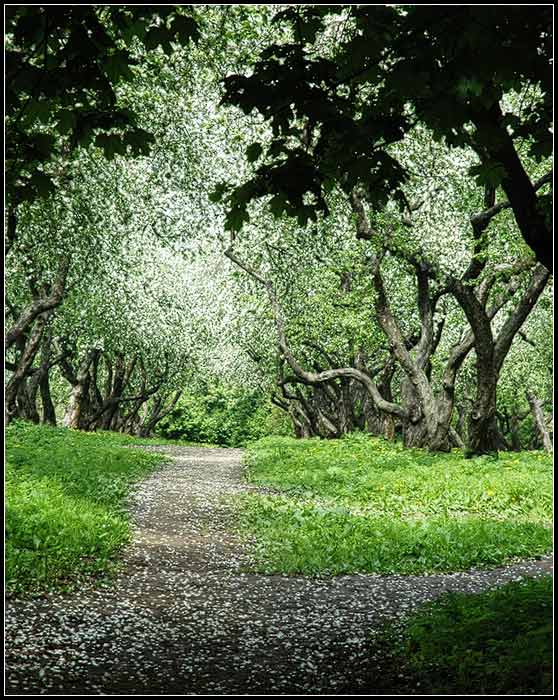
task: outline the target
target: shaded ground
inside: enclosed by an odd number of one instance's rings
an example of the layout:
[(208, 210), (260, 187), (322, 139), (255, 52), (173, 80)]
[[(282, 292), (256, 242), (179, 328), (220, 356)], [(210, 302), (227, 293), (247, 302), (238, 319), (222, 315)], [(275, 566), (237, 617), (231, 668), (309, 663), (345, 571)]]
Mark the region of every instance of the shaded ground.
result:
[(355, 575), (324, 579), (249, 574), (250, 561), (241, 542), (232, 533), (235, 513), (222, 497), (254, 489), (242, 480), (241, 450), (167, 446), (149, 448), (167, 453), (173, 461), (140, 485), (132, 504), (136, 527), (133, 543), (125, 550), (123, 570), (108, 586), (87, 588), (70, 595), (52, 595), (31, 601), (8, 601), (6, 630), (7, 694), (346, 694), (357, 691), (365, 678), (371, 695), (370, 662), (365, 643), (370, 629), (382, 621), (400, 617), (419, 604), (449, 590), (473, 593), (524, 576), (552, 571), (551, 559), (532, 561), (492, 570), (428, 576), (389, 576)]

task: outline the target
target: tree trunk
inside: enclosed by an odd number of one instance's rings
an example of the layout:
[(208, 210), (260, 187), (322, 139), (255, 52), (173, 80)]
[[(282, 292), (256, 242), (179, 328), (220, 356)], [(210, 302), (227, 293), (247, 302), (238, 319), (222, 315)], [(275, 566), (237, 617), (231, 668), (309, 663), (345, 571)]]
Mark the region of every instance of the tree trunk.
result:
[(69, 403), (63, 421), (63, 426), (73, 429), (80, 429), (82, 420), (82, 411), (85, 391), (84, 393), (84, 385), (81, 382), (74, 385), (71, 391)]
[(41, 345), (40, 364), (38, 375), (38, 388), (40, 393), (42, 408), (42, 423), (56, 426), (56, 415), (50, 392), (49, 374), (52, 366), (51, 362), (52, 356), (52, 329), (48, 328), (44, 334)]
[(32, 375), (25, 378), (22, 383), (18, 392), (18, 404), (20, 400), (25, 403), (21, 411), (21, 416), (36, 424), (40, 423), (40, 416), (37, 407), (37, 396), (39, 388), (40, 376), (40, 368), (33, 371)]
[(20, 418), (30, 421), (34, 423), (39, 423), (39, 416), (36, 405), (37, 385), (37, 370), (31, 370), (30, 376), (25, 376), (19, 384), (17, 389), (16, 402), (16, 415)]
[(426, 448), (432, 451), (448, 452), (453, 444), (449, 434), (449, 423), (440, 410), (436, 401), (421, 402), (417, 391), (412, 381), (406, 377), (401, 384), (401, 402), (407, 412), (407, 418), (402, 421), (403, 445), (409, 448)]
[(483, 144), (480, 153), (486, 152), (486, 156), (481, 159), (485, 162), (491, 161), (502, 165), (504, 170), (501, 186), (507, 196), (520, 231), (526, 243), (534, 252), (539, 262), (551, 272), (553, 263), (553, 234), (551, 225), (540, 208), (535, 186), (531, 181), (524, 168), (513, 141), (503, 121), (503, 115), (499, 104), (494, 104), (490, 109), (473, 115), (473, 120), (479, 131), (489, 130), (491, 136)]
[(488, 337), (482, 349), (482, 353), (479, 358), (479, 348), (477, 343), (477, 387), (475, 400), (469, 417), (468, 434), (468, 440), (466, 456), (491, 455), (497, 455), (500, 442), (496, 416), (496, 390), (498, 375), (494, 367), (493, 354), (493, 343), (491, 348)]
[(108, 393), (104, 400), (105, 410), (101, 416), (99, 421), (99, 427), (105, 430), (109, 430), (113, 429), (113, 424), (115, 420), (118, 409), (118, 402), (113, 400), (117, 397), (121, 396), (125, 383), (126, 370), (123, 357), (118, 355), (113, 366), (112, 384)]
[(510, 430), (511, 446), (513, 451), (517, 452), (521, 451), (522, 447), (520, 438), (519, 433), (519, 424), (520, 420), (518, 415), (516, 411), (511, 414), (510, 421)]
[(542, 440), (544, 450), (548, 452), (552, 452), (553, 448), (549, 433), (544, 416), (540, 400), (536, 397), (532, 391), (527, 391), (526, 395), (535, 423), (537, 429)]
[(64, 426), (73, 429), (85, 429), (87, 420), (90, 409), (89, 404), (90, 370), (91, 365), (100, 351), (96, 349), (91, 349), (86, 354), (76, 375), (74, 373), (66, 360), (60, 365), (63, 372), (72, 385), (70, 400), (63, 421)]
[(421, 419), (414, 422), (410, 420), (405, 422), (403, 426), (403, 443), (406, 448), (423, 447), (428, 446), (430, 441), (424, 420)]
[[(6, 386), (5, 393), (5, 418), (7, 423), (18, 415), (17, 397), (21, 387), (31, 368), (40, 344), (41, 340), (50, 312), (47, 311), (37, 317), (30, 333), (29, 337), (19, 358), (16, 366)], [(19, 336), (20, 339), (24, 336)]]
[(15, 324), (6, 332), (5, 346), (8, 350), (24, 334), (28, 331), (39, 317), (50, 312), (62, 302), (64, 296), (66, 285), (66, 281), (70, 262), (68, 257), (62, 257), (60, 261), (56, 277), (48, 294), (42, 297), (36, 297), (21, 313)]
[(491, 381), (484, 383), (480, 380), (477, 390), (477, 396), (469, 418), (468, 437), (466, 456), (497, 455), (500, 442), (498, 428), (496, 420), (496, 378), (493, 374)]
[(457, 418), (456, 427), (455, 429), (461, 440), (466, 443), (468, 438), (466, 433), (467, 417), (466, 410), (463, 404), (456, 404)]
[(51, 397), (48, 371), (41, 376), (39, 384), (42, 406), (42, 422), (49, 425), (56, 426), (56, 414), (54, 405)]
[(368, 434), (379, 436), (383, 434), (384, 428), (382, 417), (375, 407), (370, 397), (366, 395), (363, 401), (364, 428)]
[(497, 453), (500, 442), (496, 416), (496, 388), (501, 369), (514, 338), (538, 300), (550, 276), (548, 271), (540, 264), (536, 264), (529, 285), (502, 326), (496, 338), (492, 334), (489, 315), (471, 290), (459, 284), (454, 285), (456, 297), (462, 306), (473, 329), (475, 336), (475, 342), (477, 377), (477, 392), (469, 424), (469, 442), (466, 455), (470, 456)]

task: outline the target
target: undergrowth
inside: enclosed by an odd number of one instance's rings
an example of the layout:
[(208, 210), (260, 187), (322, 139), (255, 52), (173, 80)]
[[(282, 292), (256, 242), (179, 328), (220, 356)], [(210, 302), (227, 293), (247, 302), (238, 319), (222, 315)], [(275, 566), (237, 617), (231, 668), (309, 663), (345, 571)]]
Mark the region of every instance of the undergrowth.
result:
[(273, 488), (275, 493), (242, 497), (242, 528), (252, 536), (258, 568), (266, 572), (325, 574), (360, 572), (415, 574), (495, 565), (519, 558), (544, 555), (553, 546), (550, 525), (552, 511), (551, 458), (543, 452), (503, 453), (498, 460), (488, 458), (464, 459), (461, 453), (435, 454), (419, 449), (410, 450), (378, 438), (356, 434), (340, 440), (297, 440), (290, 438), (264, 438), (249, 447), (246, 460), (248, 478), (252, 483)]
[(98, 575), (107, 570), (115, 553), (128, 540), (129, 528), (125, 506), (132, 484), (149, 473), (164, 459), (163, 455), (122, 447), (138, 441), (134, 438), (109, 432), (88, 433), (44, 426), (17, 421), (6, 428), (6, 517), (6, 585), (8, 593), (39, 592), (53, 588), (61, 589), (73, 587), (83, 576)]

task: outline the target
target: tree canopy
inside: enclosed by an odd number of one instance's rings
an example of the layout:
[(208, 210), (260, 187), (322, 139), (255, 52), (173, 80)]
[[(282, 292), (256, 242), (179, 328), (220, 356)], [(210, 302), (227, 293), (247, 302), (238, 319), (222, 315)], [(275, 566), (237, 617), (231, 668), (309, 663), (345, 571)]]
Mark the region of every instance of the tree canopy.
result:
[(172, 52), (173, 42), (187, 43), (197, 37), (198, 30), (195, 18), (170, 6), (153, 9), (140, 6), (9, 6), (6, 15), (6, 82), (7, 190), (13, 203), (47, 194), (55, 188), (56, 162), (77, 148), (94, 142), (109, 158), (118, 153), (136, 155), (147, 152), (152, 136), (149, 131), (138, 126), (135, 112), (118, 105), (117, 91), (120, 84), (133, 79), (132, 66), (137, 65), (137, 43), (141, 41), (147, 50), (161, 46), (168, 53)]
[[(380, 209), (394, 196), (402, 208), (409, 207), (401, 188), (409, 174), (389, 148), (419, 123), (426, 125), (436, 139), (443, 139), (448, 145), (471, 148), (477, 158), (468, 171), (479, 184), (502, 189), (513, 212), (521, 235), (547, 269), (552, 269), (552, 238), (548, 195), (539, 196), (525, 169), (520, 144), (526, 143), (530, 157), (540, 160), (551, 155), (552, 10), (549, 6), (526, 7), (351, 6), (343, 9), (332, 6), (304, 6), (283, 10), (273, 20), (290, 26), (289, 39), (266, 47), (249, 75), (237, 74), (226, 77), (223, 103), (235, 105), (247, 113), (257, 110), (270, 125), (274, 136), (266, 143), (255, 142), (246, 150), (247, 159), (262, 162), (253, 177), (228, 193), (228, 228), (237, 231), (248, 217), (247, 204), (256, 197), (272, 195), (270, 206), (275, 213), (296, 215), (301, 224), (328, 210), (325, 193), (336, 183), (349, 192), (355, 187), (363, 187), (372, 206)], [(505, 97), (517, 93), (521, 102), (505, 105)], [(227, 188), (223, 185), (215, 195), (222, 198)]]
[(550, 291), (551, 114), (549, 9), (545, 7), (304, 6), (16, 7), (7, 13), (7, 78), (6, 414), (88, 430), (101, 428), (147, 434), (157, 427), (187, 424), (193, 401), (215, 386), (223, 405), (241, 406), (258, 396), (258, 411), (281, 412), (299, 436), (335, 437), (357, 429), (434, 450), (465, 448), (470, 455), (547, 444), (551, 432)]

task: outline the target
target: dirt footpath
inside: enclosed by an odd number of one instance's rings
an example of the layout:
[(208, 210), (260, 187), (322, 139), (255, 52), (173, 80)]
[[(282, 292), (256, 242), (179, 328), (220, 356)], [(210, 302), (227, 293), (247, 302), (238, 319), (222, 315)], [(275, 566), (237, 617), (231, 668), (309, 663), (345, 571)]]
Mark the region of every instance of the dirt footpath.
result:
[(132, 505), (135, 527), (133, 542), (125, 551), (122, 571), (108, 586), (87, 588), (70, 595), (51, 595), (37, 600), (8, 602), (6, 614), (6, 694), (179, 694), (345, 694), (369, 674), (369, 660), (365, 645), (370, 629), (385, 620), (400, 617), (419, 604), (448, 590), (475, 592), (524, 576), (552, 571), (550, 558), (493, 570), (429, 576), (392, 576), (352, 575), (326, 579), (248, 574), (250, 560), (242, 544), (233, 534), (235, 513), (222, 497), (254, 489), (242, 477), (241, 450), (167, 446), (152, 448), (167, 454), (172, 460), (139, 486)]

